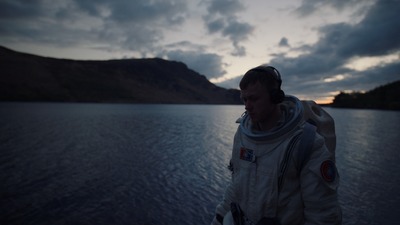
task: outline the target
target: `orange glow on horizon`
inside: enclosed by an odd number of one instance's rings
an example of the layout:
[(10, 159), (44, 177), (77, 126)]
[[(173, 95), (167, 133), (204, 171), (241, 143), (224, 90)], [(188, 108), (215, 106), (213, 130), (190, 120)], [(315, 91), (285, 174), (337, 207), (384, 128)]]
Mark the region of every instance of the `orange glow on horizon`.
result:
[(319, 104), (331, 104), (333, 101), (334, 97), (323, 97), (325, 98), (320, 98), (315, 100), (316, 103)]

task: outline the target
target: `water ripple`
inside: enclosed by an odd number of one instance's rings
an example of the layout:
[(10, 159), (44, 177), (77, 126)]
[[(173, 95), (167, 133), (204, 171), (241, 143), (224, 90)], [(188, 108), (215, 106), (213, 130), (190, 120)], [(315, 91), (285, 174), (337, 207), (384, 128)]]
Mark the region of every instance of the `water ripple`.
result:
[[(153, 105), (94, 104), (0, 103), (0, 177), (1, 211), (0, 224), (210, 224), (216, 204), (222, 199), (224, 190), (230, 178), (230, 172), (227, 168), (229, 161), (234, 134), (237, 127), (236, 120), (243, 110), (242, 106)], [(400, 212), (399, 198), (400, 176), (397, 172), (400, 168), (400, 153), (399, 130), (400, 117), (398, 112), (328, 109), (335, 119), (338, 142), (336, 154), (341, 180), (339, 196), (343, 208), (344, 224), (394, 224)]]

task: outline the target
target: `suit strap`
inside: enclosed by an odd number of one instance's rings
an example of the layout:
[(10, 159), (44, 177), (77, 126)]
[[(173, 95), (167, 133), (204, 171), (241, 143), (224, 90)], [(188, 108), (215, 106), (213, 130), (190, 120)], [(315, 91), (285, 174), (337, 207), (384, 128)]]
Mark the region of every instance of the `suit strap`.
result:
[(300, 173), (304, 166), (308, 161), (311, 155), (312, 151), (317, 128), (315, 126), (308, 122), (306, 122), (303, 131), (299, 145), (299, 147), (297, 153), (298, 164), (297, 167), (298, 172)]
[[(278, 193), (280, 192), (283, 184), (283, 179), (292, 154), (297, 157), (297, 165), (295, 165), (299, 174), (311, 155), (315, 137), (316, 133), (316, 127), (308, 122), (306, 122), (304, 126), (303, 131), (300, 135), (297, 135), (290, 140), (288, 147), (285, 153), (285, 155), (280, 167), (280, 172), (278, 178)], [(299, 146), (297, 150), (297, 154), (293, 153), (297, 142), (300, 142), (298, 146)]]

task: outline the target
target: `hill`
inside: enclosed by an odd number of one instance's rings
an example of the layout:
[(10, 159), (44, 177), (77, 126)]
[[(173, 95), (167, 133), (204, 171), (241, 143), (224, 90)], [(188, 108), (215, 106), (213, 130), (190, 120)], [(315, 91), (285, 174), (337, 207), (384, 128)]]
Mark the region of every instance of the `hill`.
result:
[(400, 80), (398, 81), (381, 86), (374, 89), (365, 93), (353, 92), (355, 93), (346, 93), (342, 92), (335, 97), (333, 102), (331, 106), (335, 107), (348, 108), (356, 108), (375, 109), (379, 109), (400, 110)]
[(165, 103), (188, 104), (241, 104), (239, 90), (225, 89), (217, 86), (208, 81), (205, 77), (190, 69), (183, 63), (155, 58), (151, 59), (129, 59), (98, 61), (69, 60), (44, 57), (13, 51), (0, 46), (0, 101), (48, 101), (71, 102), (115, 102), (138, 103)]

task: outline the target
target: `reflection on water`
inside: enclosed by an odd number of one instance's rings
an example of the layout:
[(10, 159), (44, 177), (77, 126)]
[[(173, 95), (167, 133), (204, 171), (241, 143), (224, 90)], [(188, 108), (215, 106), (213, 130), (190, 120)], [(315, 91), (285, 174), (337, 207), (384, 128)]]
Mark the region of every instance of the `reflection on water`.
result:
[(399, 220), (400, 210), (400, 198), (398, 194), (400, 190), (400, 174), (397, 172), (400, 168), (400, 155), (398, 152), (400, 149), (400, 113), (393, 111), (361, 110), (329, 109), (328, 110), (334, 118), (336, 123), (337, 143), (336, 157), (339, 170), (341, 177), (340, 196), (340, 200), (342, 204), (344, 216), (344, 224), (397, 224)]
[[(11, 103), (0, 103), (0, 181), (1, 207), (0, 224), (210, 224), (216, 204), (220, 201), (230, 176), (227, 168), (234, 134), (237, 127), (235, 121), (243, 112), (243, 106), (154, 105)], [(399, 130), (399, 113), (387, 111), (327, 109), (336, 120), (337, 142), (336, 152), (338, 168), (341, 176), (340, 201), (343, 207), (344, 224), (395, 224), (400, 213), (400, 177), (398, 173), (400, 156), (396, 151), (400, 149)]]

